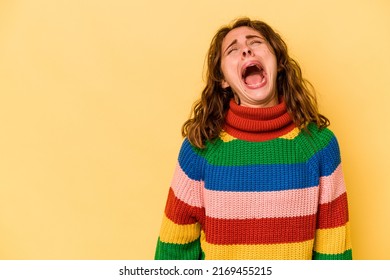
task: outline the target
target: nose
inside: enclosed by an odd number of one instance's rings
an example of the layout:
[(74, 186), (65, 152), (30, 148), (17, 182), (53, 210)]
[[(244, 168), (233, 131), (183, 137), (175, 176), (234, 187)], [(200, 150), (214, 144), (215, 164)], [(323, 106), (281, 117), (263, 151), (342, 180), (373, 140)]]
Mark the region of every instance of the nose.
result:
[(243, 49), (242, 54), (243, 58), (247, 57), (248, 56), (252, 56), (253, 54), (253, 53), (250, 48), (247, 47)]

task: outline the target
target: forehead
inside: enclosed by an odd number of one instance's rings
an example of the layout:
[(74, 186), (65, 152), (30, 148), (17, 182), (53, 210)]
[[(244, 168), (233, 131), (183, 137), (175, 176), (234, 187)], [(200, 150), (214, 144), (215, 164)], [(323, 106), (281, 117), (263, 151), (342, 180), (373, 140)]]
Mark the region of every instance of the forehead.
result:
[(222, 47), (229, 45), (231, 43), (236, 40), (238, 41), (241, 39), (246, 39), (247, 36), (258, 36), (263, 37), (261, 33), (258, 31), (250, 27), (244, 26), (240, 27), (238, 27), (233, 29), (227, 33), (222, 42)]

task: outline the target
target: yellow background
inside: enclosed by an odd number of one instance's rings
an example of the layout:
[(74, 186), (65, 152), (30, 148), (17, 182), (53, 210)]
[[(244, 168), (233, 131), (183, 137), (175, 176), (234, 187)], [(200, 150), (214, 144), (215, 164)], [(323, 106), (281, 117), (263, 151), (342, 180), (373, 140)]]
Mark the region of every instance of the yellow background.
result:
[(247, 15), (267, 22), (282, 34), (290, 49), (291, 55), (299, 61), (305, 75), (316, 87), (322, 112), (332, 120), (331, 128), (339, 138), (349, 197), (355, 259), (390, 259), (390, 161), (390, 74), (390, 3), (386, 0), (342, 1), (338, 0), (316, 1), (240, 1), (234, 0), (202, 1), (57, 0), (2, 0), (0, 7), (0, 259), (152, 259), (168, 190), (181, 141), (180, 130), (203, 86), (203, 64), (211, 37), (220, 26), (239, 16)]

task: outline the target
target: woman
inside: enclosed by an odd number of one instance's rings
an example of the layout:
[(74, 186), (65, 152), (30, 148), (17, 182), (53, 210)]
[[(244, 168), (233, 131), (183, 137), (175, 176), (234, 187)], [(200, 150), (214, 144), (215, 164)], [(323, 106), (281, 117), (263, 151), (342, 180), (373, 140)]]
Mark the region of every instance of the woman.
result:
[(352, 252), (350, 240), (347, 197), (337, 140), (329, 128), (329, 120), (319, 113), (314, 93), (308, 82), (303, 79), (299, 65), (289, 57), (286, 44), (270, 26), (263, 22), (246, 18), (241, 18), (218, 30), (212, 41), (208, 54), (207, 82), (200, 99), (194, 106), (192, 117), (183, 125), (182, 133), (185, 138), (181, 148), (176, 169), (169, 193), (155, 255), (155, 259), (352, 259)]

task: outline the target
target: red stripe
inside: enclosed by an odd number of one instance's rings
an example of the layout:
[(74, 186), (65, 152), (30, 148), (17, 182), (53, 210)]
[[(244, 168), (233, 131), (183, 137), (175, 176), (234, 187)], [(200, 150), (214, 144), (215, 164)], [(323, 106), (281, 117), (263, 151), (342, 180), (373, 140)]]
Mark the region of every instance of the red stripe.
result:
[(299, 242), (309, 240), (314, 238), (315, 234), (316, 216), (314, 215), (306, 216), (282, 218), (241, 219), (230, 219), (228, 220), (206, 217), (206, 224), (205, 233), (207, 242), (214, 244), (270, 244), (294, 242)]
[(169, 190), (165, 211), (166, 216), (172, 221), (177, 224), (183, 225), (192, 224), (198, 222), (202, 222), (204, 216), (204, 212), (203, 208), (191, 206), (177, 198), (174, 193), (171, 187)]
[(348, 222), (348, 210), (347, 195), (348, 194), (344, 193), (331, 202), (324, 204), (320, 204), (318, 212), (318, 224), (317, 226), (319, 229), (332, 228), (338, 227), (344, 225)]

